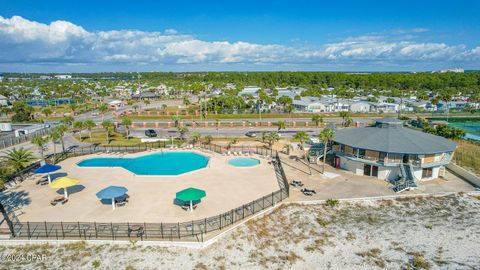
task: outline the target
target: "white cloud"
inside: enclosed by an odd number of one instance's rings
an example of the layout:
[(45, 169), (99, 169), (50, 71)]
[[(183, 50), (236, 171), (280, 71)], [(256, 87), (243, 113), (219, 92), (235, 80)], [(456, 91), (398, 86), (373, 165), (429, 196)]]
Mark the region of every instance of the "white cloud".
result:
[(170, 35), (174, 35), (178, 33), (178, 31), (174, 29), (166, 29), (165, 32), (165, 34)]
[[(408, 62), (413, 63), (423, 61), (432, 62), (461, 61), (476, 61), (480, 56), (480, 47), (469, 49), (462, 45), (450, 45), (442, 43), (425, 43), (408, 40), (391, 40), (382, 35), (371, 35), (347, 38), (339, 42), (306, 48), (274, 44), (258, 44), (241, 41), (236, 42), (222, 41), (202, 41), (190, 35), (184, 35), (171, 28), (162, 32), (149, 32), (133, 30), (101, 31), (92, 32), (66, 21), (55, 21), (48, 24), (31, 21), (18, 16), (6, 18), (0, 16), (0, 63), (20, 63), (41, 64), (45, 63), (75, 66), (75, 64), (105, 65), (125, 64), (151, 64), (172, 65), (179, 64), (228, 65), (261, 64), (276, 66), (288, 64), (297, 65), (334, 64), (373, 64), (378, 63), (391, 65)], [(421, 33), (429, 30), (424, 28), (416, 28), (408, 31), (414, 33)]]

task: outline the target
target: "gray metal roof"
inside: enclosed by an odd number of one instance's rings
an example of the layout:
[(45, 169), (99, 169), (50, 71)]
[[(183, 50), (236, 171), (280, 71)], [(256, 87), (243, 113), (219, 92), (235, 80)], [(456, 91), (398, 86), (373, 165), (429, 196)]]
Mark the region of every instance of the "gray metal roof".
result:
[(430, 154), (447, 152), (451, 152), (455, 150), (457, 144), (452, 141), (442, 137), (403, 127), (402, 122), (396, 119), (382, 119), (377, 121), (376, 125), (371, 127), (352, 128), (340, 129), (336, 130), (333, 141), (357, 148), (392, 153), (419, 154)]

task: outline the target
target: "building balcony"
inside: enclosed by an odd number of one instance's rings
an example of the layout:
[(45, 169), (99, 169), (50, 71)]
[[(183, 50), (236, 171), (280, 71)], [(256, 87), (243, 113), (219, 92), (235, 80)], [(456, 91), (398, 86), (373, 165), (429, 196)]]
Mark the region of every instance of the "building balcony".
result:
[[(355, 155), (336, 151), (334, 152), (337, 156), (341, 156), (351, 160), (368, 164), (380, 166), (385, 166), (389, 167), (393, 166), (397, 166), (404, 163), (403, 159), (394, 159), (386, 157), (382, 159), (376, 157), (361, 155)], [(451, 159), (451, 154), (445, 153), (441, 159), (431, 162), (426, 162), (421, 159), (411, 159), (407, 162), (416, 167), (426, 168), (446, 165), (450, 163)]]

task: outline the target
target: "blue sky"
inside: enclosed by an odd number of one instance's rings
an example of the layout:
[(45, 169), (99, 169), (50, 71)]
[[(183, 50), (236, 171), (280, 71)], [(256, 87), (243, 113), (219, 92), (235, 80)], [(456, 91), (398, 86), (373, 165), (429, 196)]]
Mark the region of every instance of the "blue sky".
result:
[(0, 71), (46, 71), (59, 72), (82, 71), (114, 71), (161, 70), (165, 71), (202, 70), (314, 70), (367, 71), (426, 70), (459, 67), (467, 69), (478, 69), (480, 61), (480, 1), (324, 1), (290, 1), (157, 1), (2, 1), (0, 12)]

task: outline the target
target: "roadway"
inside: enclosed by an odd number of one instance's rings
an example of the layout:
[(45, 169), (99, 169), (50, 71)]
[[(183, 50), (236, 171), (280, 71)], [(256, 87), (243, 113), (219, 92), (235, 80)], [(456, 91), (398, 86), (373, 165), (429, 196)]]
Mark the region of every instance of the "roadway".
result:
[[(278, 131), (278, 129), (274, 127), (270, 128), (240, 127), (236, 127), (234, 128), (194, 128), (196, 129), (191, 128), (187, 134), (187, 136), (193, 132), (199, 132), (203, 136), (209, 135), (213, 137), (218, 137), (222, 138), (227, 137), (237, 137), (242, 138), (247, 137), (245, 134), (250, 131), (257, 133), (257, 137), (261, 139), (261, 133), (271, 131)], [(301, 131), (305, 131), (311, 136), (317, 136), (321, 130), (317, 128), (287, 128), (279, 131), (280, 136), (283, 138), (292, 138), (296, 132)], [(153, 128), (157, 133), (159, 138), (170, 138), (171, 136), (178, 137), (179, 134), (175, 128)], [(135, 137), (145, 137), (145, 130), (150, 128), (139, 128), (131, 130), (131, 135)]]

